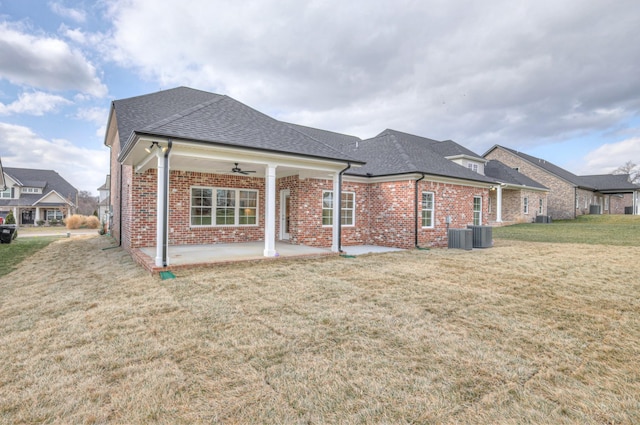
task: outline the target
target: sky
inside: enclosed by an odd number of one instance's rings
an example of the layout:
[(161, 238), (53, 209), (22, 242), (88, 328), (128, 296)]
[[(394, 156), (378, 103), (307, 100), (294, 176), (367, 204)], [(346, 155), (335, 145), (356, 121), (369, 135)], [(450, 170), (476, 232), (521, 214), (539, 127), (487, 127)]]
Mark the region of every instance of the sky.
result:
[(0, 156), (5, 167), (54, 169), (78, 189), (96, 193), (109, 170), (109, 149), (103, 145), (111, 101), (181, 86), (225, 94), (279, 120), (369, 138), (389, 128), (438, 140), (453, 140), (481, 155), (497, 143), (539, 157), (579, 174), (607, 174), (629, 161), (640, 163), (640, 5), (639, 1), (525, 0), (458, 1), (454, 0), (163, 0), (109, 0), (87, 1), (57, 0), (0, 0)]

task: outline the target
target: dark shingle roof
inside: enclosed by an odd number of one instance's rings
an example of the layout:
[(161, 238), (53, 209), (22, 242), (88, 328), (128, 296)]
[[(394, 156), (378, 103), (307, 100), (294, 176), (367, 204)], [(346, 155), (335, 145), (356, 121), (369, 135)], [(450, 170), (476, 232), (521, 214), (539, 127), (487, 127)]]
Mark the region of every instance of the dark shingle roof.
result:
[(56, 172), (52, 170), (29, 169), (19, 168), (9, 168), (5, 167), (4, 172), (13, 179), (19, 182), (22, 187), (37, 187), (42, 188), (42, 194), (21, 194), (19, 199), (10, 199), (0, 200), (2, 205), (32, 205), (44, 196), (54, 190), (61, 196), (68, 199), (75, 204), (78, 191), (69, 183)]
[(580, 177), (554, 164), (543, 159), (532, 156), (503, 146), (498, 146), (508, 151), (533, 164), (563, 179), (576, 186), (592, 190), (595, 188), (582, 181)]
[(442, 143), (435, 140), (393, 130), (387, 129), (375, 137), (359, 142), (358, 148), (352, 148), (348, 153), (366, 162), (364, 166), (353, 170), (349, 170), (346, 174), (365, 176), (379, 176), (415, 173), (420, 173), (488, 183), (496, 183), (493, 179), (480, 174), (453, 162), (434, 150), (433, 146)]
[(634, 184), (629, 181), (629, 174), (619, 174), (615, 175), (609, 174), (604, 175), (592, 175), (580, 176), (580, 178), (585, 184), (595, 188), (599, 191), (622, 191), (626, 190), (631, 191), (636, 190), (640, 190), (640, 186)]
[(284, 123), (287, 125), (297, 131), (322, 142), (338, 150), (343, 151), (346, 147), (348, 152), (349, 146), (355, 146), (362, 140), (358, 137), (334, 132), (301, 125), (289, 123)]
[(358, 161), (322, 142), (297, 131), (289, 126), (243, 104), (229, 97), (200, 91), (184, 87), (173, 89), (128, 99), (114, 101), (113, 106), (116, 113), (122, 149), (121, 153), (127, 151), (131, 142), (131, 132), (143, 134), (174, 138), (291, 154), (354, 162)]
[(451, 140), (444, 140), (446, 141), (432, 143), (431, 148), (435, 151), (443, 156), (448, 157), (463, 155), (477, 158), (483, 160), (482, 156)]
[(549, 189), (530, 178), (522, 174), (510, 167), (496, 160), (489, 160), (485, 165), (484, 169), (486, 175), (495, 179), (500, 182), (514, 185), (532, 187), (542, 189)]

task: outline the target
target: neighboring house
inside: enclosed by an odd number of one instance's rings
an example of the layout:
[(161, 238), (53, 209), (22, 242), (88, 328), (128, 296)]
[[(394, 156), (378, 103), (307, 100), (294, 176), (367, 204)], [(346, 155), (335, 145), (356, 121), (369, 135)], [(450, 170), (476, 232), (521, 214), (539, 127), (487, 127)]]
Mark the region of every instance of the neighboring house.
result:
[(640, 195), (640, 186), (634, 184), (629, 181), (629, 174), (620, 174), (614, 175), (610, 174), (608, 175), (594, 175), (580, 176), (583, 182), (593, 187), (597, 190), (597, 194), (594, 194), (594, 204), (598, 205), (600, 214), (640, 214)]
[(0, 192), (0, 213), (5, 215), (10, 211), (12, 211), (18, 225), (37, 225), (40, 221), (47, 222), (53, 220), (59, 221), (74, 213), (76, 208), (78, 191), (55, 171), (49, 170), (14, 168), (5, 167), (3, 174), (6, 188)]
[(485, 166), (485, 174), (500, 182), (490, 193), (489, 219), (491, 222), (509, 224), (529, 222), (535, 222), (537, 216), (547, 216), (548, 196), (549, 189), (534, 180), (496, 160), (488, 160)]
[(98, 205), (98, 216), (103, 224), (106, 224), (109, 229), (109, 222), (110, 204), (111, 206), (110, 197), (110, 175), (106, 175), (106, 179), (104, 184), (97, 189), (99, 194)]
[[(578, 176), (550, 162), (503, 146), (495, 145), (483, 155), (486, 159), (497, 160), (541, 184), (549, 189), (547, 210), (547, 214), (554, 219), (571, 219), (577, 216), (594, 212), (608, 212), (605, 208), (605, 199), (609, 200), (620, 195), (628, 202), (622, 208), (628, 207), (633, 214), (638, 214), (638, 191), (640, 187), (627, 182), (623, 183), (620, 178), (610, 180), (593, 176)], [(598, 187), (601, 181), (604, 186)], [(597, 206), (602, 206), (598, 210)]]
[(155, 266), (169, 266), (171, 245), (263, 242), (265, 257), (276, 256), (275, 241), (329, 248), (338, 253), (343, 245), (374, 245), (410, 248), (417, 246), (447, 246), (447, 227), (461, 228), (471, 224), (488, 224), (490, 190), (500, 183), (483, 174), (485, 160), (451, 141), (440, 142), (388, 129), (368, 140), (317, 129), (280, 122), (229, 97), (183, 87), (145, 95), (113, 101), (104, 144), (111, 149), (110, 195), (113, 222), (110, 233), (132, 254), (144, 247), (155, 247)]

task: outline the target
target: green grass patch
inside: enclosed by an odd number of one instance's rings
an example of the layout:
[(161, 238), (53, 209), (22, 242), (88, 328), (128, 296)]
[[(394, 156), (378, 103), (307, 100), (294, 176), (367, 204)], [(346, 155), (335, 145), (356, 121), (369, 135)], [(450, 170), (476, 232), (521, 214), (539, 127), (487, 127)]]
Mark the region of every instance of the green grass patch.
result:
[(19, 237), (8, 244), (0, 244), (0, 278), (14, 270), (24, 260), (34, 255), (40, 250), (59, 238), (58, 236), (21, 238)]
[(521, 224), (493, 229), (493, 236), (498, 239), (518, 240), (535, 242), (566, 243), (597, 244), (623, 246), (640, 246), (640, 216), (622, 215), (585, 215), (573, 220), (564, 220), (556, 221), (550, 224)]

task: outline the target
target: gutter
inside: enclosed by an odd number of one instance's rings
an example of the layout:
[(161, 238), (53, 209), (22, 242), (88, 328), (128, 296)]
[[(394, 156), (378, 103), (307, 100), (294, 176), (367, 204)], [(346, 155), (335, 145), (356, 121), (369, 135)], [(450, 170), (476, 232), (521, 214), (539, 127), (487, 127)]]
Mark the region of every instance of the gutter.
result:
[(414, 199), (415, 223), (414, 242), (415, 248), (419, 248), (418, 241), (418, 232), (419, 228), (418, 221), (418, 213), (419, 207), (418, 209), (419, 204), (418, 199), (418, 183), (425, 178), (425, 174), (423, 172), (421, 177), (415, 181), (415, 188), (414, 190), (415, 194)]
[(164, 268), (168, 266), (167, 258), (168, 240), (168, 224), (169, 202), (169, 155), (171, 151), (172, 147), (172, 140), (168, 140), (168, 145), (167, 149), (164, 153), (164, 186), (163, 190), (164, 194), (164, 203), (163, 207), (164, 213), (164, 219), (162, 233), (163, 240), (162, 255), (162, 263)]
[(347, 167), (339, 172), (338, 181), (338, 193), (334, 202), (334, 208), (337, 208), (339, 213), (338, 212), (339, 222), (337, 223), (338, 227), (338, 243), (337, 245), (339, 254), (343, 252), (341, 246), (341, 238), (342, 234), (341, 229), (342, 224), (341, 223), (341, 204), (342, 182), (342, 178), (344, 173), (351, 168), (351, 162), (347, 162)]

